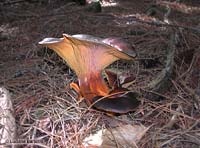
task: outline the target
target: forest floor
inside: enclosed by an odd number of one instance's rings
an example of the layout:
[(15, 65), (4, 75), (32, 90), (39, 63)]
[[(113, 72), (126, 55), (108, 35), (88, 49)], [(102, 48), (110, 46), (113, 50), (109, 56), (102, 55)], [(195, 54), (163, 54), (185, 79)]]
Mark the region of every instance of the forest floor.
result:
[[(105, 127), (112, 127), (115, 121), (140, 124), (150, 128), (137, 144), (137, 148), (158, 148), (162, 147), (179, 148), (199, 148), (200, 142), (200, 4), (199, 0), (186, 0), (181, 3), (171, 2), (173, 1), (129, 0), (102, 0), (103, 3), (101, 12), (95, 12), (86, 6), (82, 6), (74, 2), (54, 0), (55, 1), (15, 1), (3, 0), (0, 5), (0, 85), (5, 87), (11, 92), (14, 109), (14, 114), (17, 126), (17, 135), (16, 139), (21, 147), (81, 147), (83, 139), (98, 129)], [(111, 67), (120, 70), (122, 74), (134, 77), (133, 83), (128, 88), (141, 94), (139, 98), (141, 100), (141, 104), (136, 112), (117, 117), (108, 117), (102, 113), (91, 109), (87, 110), (87, 106), (83, 103), (79, 104), (75, 98), (69, 87), (69, 83), (77, 80), (75, 75), (57, 54), (48, 49), (38, 45), (38, 42), (47, 37), (62, 37), (62, 33), (71, 34), (87, 34), (102, 37), (122, 37), (133, 45), (137, 52), (138, 56), (136, 60), (131, 62), (122, 61), (114, 63)], [(162, 91), (155, 92), (149, 85), (166, 67), (167, 50), (172, 44), (175, 49), (171, 62), (173, 62), (171, 74), (167, 78), (167, 85), (163, 84)], [(170, 35), (174, 35), (174, 42), (171, 43)]]

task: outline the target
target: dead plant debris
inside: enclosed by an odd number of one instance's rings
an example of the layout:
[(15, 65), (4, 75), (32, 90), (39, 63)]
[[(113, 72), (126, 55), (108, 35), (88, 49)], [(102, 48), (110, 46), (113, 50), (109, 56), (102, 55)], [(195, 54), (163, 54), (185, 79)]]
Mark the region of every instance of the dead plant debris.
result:
[[(141, 124), (149, 128), (142, 138), (135, 146), (142, 148), (165, 147), (187, 148), (189, 147), (198, 148), (200, 144), (200, 69), (200, 33), (199, 0), (177, 1), (156, 1), (142, 0), (138, 1), (116, 0), (109, 1), (105, 0), (101, 0), (102, 4), (111, 2), (116, 4), (103, 7), (101, 12), (97, 13), (86, 11), (85, 6), (78, 5), (76, 2), (68, 0), (64, 1), (44, 1), (32, 0), (32, 2), (3, 0), (0, 5), (0, 85), (6, 87), (11, 94), (17, 127), (17, 136), (15, 140), (12, 144), (21, 147), (30, 147), (34, 148), (41, 147), (49, 147), (53, 148), (60, 147), (77, 148), (81, 147), (84, 139), (102, 129), (109, 128), (115, 128), (122, 124), (124, 125)], [(126, 74), (132, 77), (132, 81), (127, 87), (131, 90), (138, 92), (142, 103), (135, 113), (110, 118), (101, 113), (91, 109), (88, 109), (84, 102), (76, 101), (76, 96), (69, 88), (69, 83), (77, 80), (72, 70), (54, 53), (50, 50), (42, 47), (36, 43), (47, 36), (58, 37), (63, 33), (72, 34), (88, 34), (101, 37), (121, 37), (127, 40), (136, 48), (138, 55), (137, 60), (133, 62), (126, 62), (124, 61), (116, 62), (108, 68), (119, 72), (119, 74)], [(149, 89), (148, 85), (157, 78), (160, 73), (166, 68), (167, 62), (167, 52), (169, 45), (171, 35), (174, 35), (173, 45), (174, 49), (173, 60), (173, 69), (167, 77), (168, 87), (163, 87), (164, 91), (159, 92), (155, 89)], [(160, 98), (157, 101), (149, 99), (144, 94), (148, 92)]]

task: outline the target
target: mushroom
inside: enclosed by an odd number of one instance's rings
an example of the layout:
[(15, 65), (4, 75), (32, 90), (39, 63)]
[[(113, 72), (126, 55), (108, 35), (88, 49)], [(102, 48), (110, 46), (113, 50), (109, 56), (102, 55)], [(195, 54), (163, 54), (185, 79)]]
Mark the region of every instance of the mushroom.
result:
[(76, 74), (78, 78), (78, 86), (74, 84), (71, 86), (84, 97), (88, 105), (93, 105), (94, 108), (107, 112), (116, 113), (125, 113), (134, 110), (136, 106), (138, 106), (139, 102), (136, 98), (134, 93), (122, 88), (115, 88), (115, 90), (111, 90), (103, 78), (102, 71), (108, 66), (114, 62), (121, 59), (130, 60), (134, 59), (136, 56), (136, 54), (129, 44), (118, 38), (109, 38), (103, 39), (89, 35), (84, 35), (80, 34), (71, 36), (63, 33), (63, 38), (46, 38), (42, 40), (39, 44), (44, 45), (54, 50), (59, 56), (63, 58), (66, 62)]

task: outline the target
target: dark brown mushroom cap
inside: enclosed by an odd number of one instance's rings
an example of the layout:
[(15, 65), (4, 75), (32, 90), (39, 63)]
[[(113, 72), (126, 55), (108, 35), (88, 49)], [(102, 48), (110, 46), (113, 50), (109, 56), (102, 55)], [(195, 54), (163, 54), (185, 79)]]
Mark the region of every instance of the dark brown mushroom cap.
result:
[(109, 87), (113, 89), (118, 88), (119, 80), (117, 74), (109, 70), (105, 70), (106, 77), (109, 85)]
[(102, 38), (93, 36), (92, 35), (82, 34), (75, 34), (77, 35), (72, 35), (72, 37), (83, 40), (92, 41), (93, 42), (102, 43)]
[(111, 97), (104, 97), (103, 100), (101, 96), (97, 96), (93, 98), (93, 104), (94, 102), (93, 108), (94, 108), (101, 111), (108, 113), (120, 114), (124, 114), (130, 112), (135, 111), (135, 109), (139, 106), (140, 102), (137, 98), (137, 93), (131, 92), (127, 92), (120, 94), (116, 94)]
[(112, 37), (110, 38), (106, 38), (102, 40), (102, 42), (116, 48), (117, 49), (122, 52), (132, 57), (133, 58), (135, 58), (137, 56), (136, 52), (134, 48), (131, 44), (127, 42), (123, 39), (121, 38), (116, 38)]
[(127, 42), (123, 39), (121, 38), (111, 37), (103, 39), (104, 38), (96, 37), (91, 35), (81, 34), (75, 34), (77, 35), (72, 35), (72, 37), (83, 40), (91, 41), (94, 42), (108, 45), (114, 47), (120, 51), (128, 55), (133, 58), (135, 58), (137, 55), (134, 48), (131, 44)]

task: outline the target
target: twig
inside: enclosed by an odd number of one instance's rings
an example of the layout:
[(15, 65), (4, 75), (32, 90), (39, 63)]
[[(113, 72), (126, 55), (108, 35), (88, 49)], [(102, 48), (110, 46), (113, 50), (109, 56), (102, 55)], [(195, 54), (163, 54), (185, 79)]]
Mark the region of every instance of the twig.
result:
[(0, 146), (16, 146), (29, 145), (30, 147), (30, 145), (34, 146), (38, 146), (44, 148), (48, 148), (50, 147), (40, 143), (35, 143), (33, 142), (31, 143), (10, 143), (0, 144)]
[(26, 0), (17, 0), (13, 1), (8, 1), (1, 4), (2, 5), (10, 5), (18, 3), (29, 2)]
[[(162, 128), (173, 128), (171, 127), (175, 124), (176, 120), (177, 122), (178, 114), (175, 114), (171, 117), (170, 121)], [(180, 104), (176, 110), (178, 112), (180, 112), (182, 108), (182, 107)]]
[(175, 28), (173, 27), (178, 28), (182, 28), (186, 30), (190, 30), (194, 32), (199, 32), (200, 34), (200, 29), (192, 27), (189, 27), (181, 25), (171, 24), (158, 22), (146, 21), (141, 20), (135, 17), (133, 18), (136, 20), (133, 20), (141, 23), (155, 26), (162, 27), (170, 27)]
[[(155, 80), (151, 81), (147, 87), (150, 90), (154, 92), (162, 93), (166, 91), (169, 87), (170, 80), (172, 76), (173, 72), (174, 64), (175, 48), (175, 35), (176, 34), (172, 33), (170, 39), (169, 48), (168, 46), (167, 52), (167, 56), (166, 63), (165, 67), (157, 77)], [(159, 96), (148, 93), (144, 95), (146, 96), (145, 97), (152, 100), (159, 100)]]

